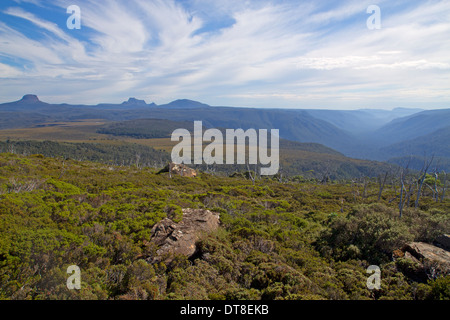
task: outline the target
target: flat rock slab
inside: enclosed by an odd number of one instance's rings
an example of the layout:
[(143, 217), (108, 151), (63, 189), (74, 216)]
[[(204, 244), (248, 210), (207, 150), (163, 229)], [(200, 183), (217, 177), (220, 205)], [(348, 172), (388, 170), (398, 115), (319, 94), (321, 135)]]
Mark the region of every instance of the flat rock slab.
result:
[(202, 234), (206, 234), (215, 231), (219, 227), (220, 221), (220, 215), (218, 213), (203, 209), (183, 209), (183, 217), (181, 222), (177, 223), (170, 219), (166, 218), (161, 221), (154, 226), (151, 231), (151, 242), (155, 243), (159, 248), (156, 253), (156, 256), (150, 259), (150, 263), (164, 262), (169, 263), (173, 260), (174, 256), (179, 254), (191, 257), (196, 251), (196, 243), (200, 238)]
[(442, 274), (449, 274), (450, 270), (450, 252), (438, 247), (427, 243), (419, 242), (412, 242), (405, 245), (403, 249), (404, 252), (408, 252), (415, 258), (423, 263), (428, 262), (436, 265), (436, 267), (440, 270)]

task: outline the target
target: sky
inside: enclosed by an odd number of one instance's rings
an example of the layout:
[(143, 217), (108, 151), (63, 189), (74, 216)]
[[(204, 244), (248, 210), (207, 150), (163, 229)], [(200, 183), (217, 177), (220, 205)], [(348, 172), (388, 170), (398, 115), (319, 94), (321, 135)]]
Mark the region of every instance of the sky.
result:
[[(161, 104), (178, 99), (190, 99), (217, 106), (318, 109), (353, 109), (368, 108), (391, 109), (399, 107), (430, 109), (450, 108), (450, 1), (424, 0), (348, 0), (344, 1), (200, 0), (0, 0), (0, 103), (19, 100), (24, 94), (36, 94), (44, 102), (81, 104), (120, 103), (131, 97)], [(80, 29), (68, 28), (68, 22), (75, 21), (67, 8), (74, 4), (80, 9)], [(368, 8), (375, 5), (380, 9), (380, 16)], [(375, 22), (380, 28), (372, 28)]]

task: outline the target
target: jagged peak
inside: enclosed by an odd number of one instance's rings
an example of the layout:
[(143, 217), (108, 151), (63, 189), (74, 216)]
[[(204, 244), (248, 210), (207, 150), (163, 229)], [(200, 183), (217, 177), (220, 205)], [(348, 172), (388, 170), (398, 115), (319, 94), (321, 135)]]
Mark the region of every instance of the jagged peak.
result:
[(133, 97), (132, 97), (128, 99), (128, 101), (123, 102), (122, 105), (147, 105), (145, 101), (146, 100), (140, 100)]

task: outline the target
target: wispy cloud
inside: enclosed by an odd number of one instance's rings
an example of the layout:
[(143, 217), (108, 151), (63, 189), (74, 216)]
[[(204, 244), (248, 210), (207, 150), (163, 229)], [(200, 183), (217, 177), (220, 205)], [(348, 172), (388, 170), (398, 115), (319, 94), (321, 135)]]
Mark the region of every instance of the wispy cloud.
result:
[(51, 32), (54, 35), (59, 38), (68, 42), (75, 40), (66, 35), (66, 33), (57, 26), (57, 24), (43, 20), (37, 17), (33, 14), (25, 11), (19, 7), (10, 7), (4, 11), (5, 14), (21, 18), (30, 21), (38, 27)]
[[(15, 1), (0, 5), (0, 13), (10, 18), (0, 23), (0, 94), (3, 100), (13, 100), (28, 90), (44, 96), (47, 100), (90, 103), (121, 100), (134, 96), (161, 103), (180, 98), (192, 98), (216, 105), (241, 105), (271, 107), (330, 107), (330, 103), (339, 101), (336, 107), (352, 108), (372, 106), (390, 107), (428, 103), (422, 107), (445, 107), (450, 101), (449, 75), (450, 71), (450, 4), (445, 1), (405, 1), (404, 6), (387, 1), (329, 1), (325, 2), (293, 1), (214, 1), (134, 0), (78, 1), (82, 15), (82, 30), (65, 29), (65, 10), (74, 1), (56, 0), (56, 7), (36, 1)], [(374, 2), (382, 8), (382, 29), (373, 31), (366, 29), (367, 7)], [(35, 29), (32, 35), (20, 22), (31, 23)], [(36, 12), (24, 2), (42, 6)], [(27, 65), (13, 64), (10, 60), (25, 61)], [(37, 39), (33, 36), (36, 32), (45, 35)]]
[(19, 4), (24, 3), (28, 3), (36, 5), (41, 5), (41, 0), (12, 0), (15, 2)]

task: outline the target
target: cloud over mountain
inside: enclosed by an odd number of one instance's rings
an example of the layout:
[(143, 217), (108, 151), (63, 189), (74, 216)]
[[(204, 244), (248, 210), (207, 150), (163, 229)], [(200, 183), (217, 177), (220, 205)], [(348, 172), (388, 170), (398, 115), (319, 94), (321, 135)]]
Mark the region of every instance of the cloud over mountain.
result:
[(82, 19), (82, 30), (68, 30), (65, 24), (68, 16), (66, 9), (73, 1), (19, 1), (5, 0), (0, 5), (0, 94), (5, 101), (11, 100), (26, 88), (46, 98), (82, 102), (116, 101), (123, 96), (153, 97), (158, 103), (165, 103), (181, 97), (204, 101), (213, 105), (242, 105), (266, 107), (295, 107), (330, 108), (330, 102), (340, 108), (417, 106), (425, 108), (442, 108), (448, 105), (450, 93), (447, 82), (450, 69), (450, 4), (445, 1), (376, 1), (382, 11), (382, 30), (369, 30), (365, 24), (368, 17), (366, 10), (374, 1), (323, 1), (316, 3), (301, 1), (214, 1), (136, 0), (78, 1)]

